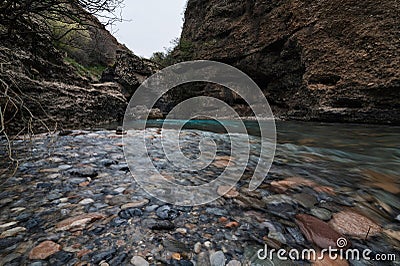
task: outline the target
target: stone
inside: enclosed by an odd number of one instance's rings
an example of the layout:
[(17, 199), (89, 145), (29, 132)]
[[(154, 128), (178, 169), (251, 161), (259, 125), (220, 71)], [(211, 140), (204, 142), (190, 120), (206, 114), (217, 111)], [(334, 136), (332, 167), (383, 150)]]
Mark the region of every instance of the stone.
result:
[(92, 256), (91, 261), (92, 262), (95, 264), (99, 264), (102, 261), (108, 261), (112, 259), (114, 255), (117, 251), (116, 249), (112, 249), (105, 251), (97, 252)]
[(272, 181), (270, 185), (284, 192), (289, 189), (301, 186), (307, 186), (312, 187), (316, 186), (316, 183), (310, 180), (300, 177), (292, 177), (284, 180), (276, 181)]
[(123, 127), (119, 126), (118, 128), (117, 126), (116, 133), (115, 131), (116, 135), (126, 135), (127, 133), (126, 129), (125, 131)]
[(130, 262), (135, 266), (149, 266), (149, 263), (142, 257), (138, 256), (134, 256), (131, 260)]
[(179, 215), (178, 211), (174, 209), (169, 205), (165, 205), (156, 209), (156, 214), (160, 219), (169, 220), (174, 220)]
[(218, 251), (212, 254), (211, 254), (210, 258), (210, 262), (211, 266), (225, 266), (225, 263), (226, 259), (224, 253), (222, 251)]
[(233, 221), (234, 222), (230, 222), (225, 225), (226, 228), (235, 228), (240, 226), (241, 225), (237, 222)]
[(140, 208), (148, 204), (149, 202), (149, 200), (148, 199), (144, 199), (142, 200), (141, 200), (133, 202), (127, 203), (121, 206), (122, 211), (123, 210), (133, 208)]
[(84, 214), (69, 218), (62, 221), (56, 224), (56, 230), (58, 231), (62, 231), (69, 230), (75, 228), (83, 228), (88, 224), (96, 220), (102, 219), (106, 218), (106, 216), (100, 213), (90, 213), (88, 214)]
[(330, 247), (337, 248), (337, 241), (342, 238), (347, 244), (342, 247), (346, 248), (350, 246), (350, 242), (341, 234), (333, 229), (325, 222), (316, 218), (313, 216), (305, 214), (297, 214), (295, 220), (303, 234), (309, 242), (316, 244), (318, 247), (326, 249)]
[(218, 216), (227, 216), (228, 214), (228, 212), (226, 210), (218, 208), (207, 208), (206, 211), (209, 215), (210, 214)]
[(334, 214), (332, 219), (329, 223), (334, 229), (342, 234), (346, 234), (346, 235), (358, 237), (363, 239), (370, 236), (374, 236), (382, 232), (382, 228), (376, 223), (370, 219), (360, 214), (350, 210), (345, 210)]
[(182, 257), (180, 253), (173, 253), (171, 257), (173, 260), (178, 260), (178, 261), (182, 259)]
[(196, 262), (196, 265), (207, 266), (211, 266), (210, 262), (210, 258), (208, 252), (200, 252), (202, 253), (198, 254)]
[(237, 189), (236, 188), (232, 188), (229, 186), (219, 186), (217, 190), (218, 195), (227, 198), (235, 198), (239, 196), (239, 192), (235, 190)]
[(297, 194), (293, 195), (293, 197), (297, 203), (298, 203), (302, 206), (309, 209), (313, 207), (318, 202), (316, 198), (313, 195), (305, 193), (299, 193), (301, 194)]
[(320, 219), (325, 221), (329, 221), (332, 217), (332, 213), (328, 210), (323, 208), (313, 208), (310, 210), (310, 214)]
[(19, 222), (14, 221), (12, 222), (11, 222), (3, 224), (0, 225), (0, 229), (4, 229), (15, 225)]
[(199, 242), (197, 242), (194, 246), (194, 252), (197, 254), (199, 254), (201, 251), (202, 244)]
[(32, 249), (29, 254), (29, 259), (34, 260), (36, 259), (41, 260), (47, 259), (50, 256), (60, 251), (61, 250), (61, 246), (58, 244), (52, 241), (45, 241), (40, 244)]
[(129, 208), (131, 209), (126, 209), (119, 212), (118, 215), (120, 218), (125, 219), (129, 219), (135, 217), (139, 217), (143, 215), (143, 213), (140, 209), (136, 208)]
[(187, 233), (187, 229), (185, 228), (178, 228), (174, 231), (183, 235), (186, 235)]
[(232, 260), (225, 266), (241, 266), (242, 265), (241, 262), (240, 262), (236, 260)]
[(79, 202), (79, 204), (83, 205), (87, 205), (95, 202), (94, 201), (94, 200), (90, 198), (86, 198), (88, 199), (84, 199)]
[(14, 236), (22, 232), (26, 231), (26, 228), (24, 227), (16, 227), (5, 231), (1, 233), (0, 238), (5, 238)]

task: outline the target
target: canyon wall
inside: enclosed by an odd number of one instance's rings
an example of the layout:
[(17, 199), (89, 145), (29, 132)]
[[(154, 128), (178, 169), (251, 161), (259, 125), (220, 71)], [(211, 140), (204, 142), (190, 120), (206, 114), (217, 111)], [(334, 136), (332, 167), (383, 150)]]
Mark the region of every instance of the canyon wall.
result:
[(203, 59), (220, 61), (237, 67), (253, 78), (264, 92), (276, 116), (285, 119), (313, 120), (337, 122), (387, 123), (400, 124), (400, 3), (396, 0), (367, 0), (363, 1), (349, 0), (322, 0), (318, 1), (302, 0), (267, 1), (263, 0), (189, 0), (185, 14), (185, 20), (180, 47), (185, 47), (185, 50), (177, 48), (175, 55), (190, 54), (192, 59)]

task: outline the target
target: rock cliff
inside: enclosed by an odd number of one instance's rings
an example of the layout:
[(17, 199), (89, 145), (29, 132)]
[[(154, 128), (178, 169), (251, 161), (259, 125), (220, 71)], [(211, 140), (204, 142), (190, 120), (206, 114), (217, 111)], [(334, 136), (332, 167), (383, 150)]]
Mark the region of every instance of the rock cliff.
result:
[(87, 128), (96, 127), (100, 124), (122, 120), (128, 101), (129, 95), (124, 86), (114, 82), (101, 82), (97, 76), (108, 65), (120, 65), (121, 63), (116, 63), (116, 54), (129, 54), (136, 59), (136, 64), (129, 69), (131, 75), (139, 75), (143, 79), (148, 72), (143, 73), (143, 67), (139, 64), (145, 65), (145, 61), (135, 56), (115, 39), (98, 21), (95, 17), (87, 15), (93, 22), (89, 27), (89, 38), (83, 42), (67, 43), (75, 48), (71, 50), (64, 45), (61, 47), (46, 35), (39, 32), (29, 32), (25, 29), (23, 24), (19, 25), (18, 33), (5, 38), (8, 29), (0, 24), (0, 34), (2, 38), (0, 44), (0, 104), (2, 115), (0, 133), (16, 134), (20, 132), (29, 133), (75, 128)]
[(237, 67), (252, 77), (265, 93), (277, 117), (306, 120), (350, 122), (385, 123), (400, 124), (400, 22), (399, 2), (395, 0), (367, 0), (363, 1), (349, 0), (323, 0), (319, 1), (301, 0), (266, 1), (262, 0), (189, 0), (185, 14), (185, 21), (181, 41), (187, 49), (183, 51), (178, 49), (174, 52), (177, 56), (191, 52), (191, 59), (208, 59), (227, 63)]

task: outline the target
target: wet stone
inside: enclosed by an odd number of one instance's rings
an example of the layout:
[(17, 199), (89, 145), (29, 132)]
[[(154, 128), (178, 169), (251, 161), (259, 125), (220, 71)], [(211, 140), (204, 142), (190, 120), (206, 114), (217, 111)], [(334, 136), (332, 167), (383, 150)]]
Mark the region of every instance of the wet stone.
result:
[(36, 189), (51, 189), (52, 185), (51, 183), (38, 183), (36, 187), (38, 188)]
[(129, 256), (125, 253), (121, 254), (117, 256), (111, 260), (109, 261), (109, 265), (124, 265), (128, 257)]
[(214, 252), (216, 253), (211, 254), (210, 258), (210, 262), (211, 266), (224, 266), (225, 264), (226, 259), (224, 253), (221, 251)]
[(87, 205), (95, 202), (94, 201), (94, 200), (90, 198), (86, 198), (88, 199), (84, 199), (79, 202), (79, 204), (83, 205)]
[(167, 220), (173, 220), (177, 218), (179, 214), (179, 212), (171, 207), (170, 205), (165, 205), (156, 209), (156, 214), (160, 219)]
[(117, 251), (116, 249), (112, 249), (108, 251), (97, 252), (93, 253), (91, 257), (91, 262), (97, 264), (103, 260), (108, 261), (112, 259), (114, 255)]
[[(313, 216), (304, 214), (300, 214), (296, 216), (296, 222), (299, 226), (303, 234), (304, 234), (308, 241), (315, 244), (321, 248), (330, 248), (328, 247), (337, 248), (337, 240), (340, 238), (346, 238), (344, 236), (333, 229), (326, 223), (318, 219)], [(348, 246), (350, 246), (350, 241), (346, 241)]]
[(194, 265), (191, 261), (182, 259), (180, 260), (171, 260), (170, 265), (173, 266), (194, 266)]
[(31, 217), (25, 224), (25, 226), (28, 231), (34, 231), (40, 229), (40, 227), (43, 222), (43, 220), (41, 218), (37, 217)]
[(5, 231), (0, 234), (0, 238), (5, 238), (14, 236), (18, 234), (26, 231), (26, 228), (22, 227), (14, 227), (16, 228), (12, 228)]
[(110, 223), (111, 226), (115, 227), (119, 227), (125, 225), (127, 225), (127, 220), (125, 219), (119, 218), (121, 217), (117, 217), (113, 219)]
[(108, 167), (114, 164), (116, 164), (118, 163), (113, 160), (109, 159), (103, 159), (99, 161), (100, 164), (105, 167)]
[(202, 253), (198, 254), (196, 262), (196, 265), (201, 265), (208, 266), (212, 265), (210, 264), (210, 260), (208, 252), (200, 252)]
[(68, 173), (72, 176), (87, 177), (93, 178), (97, 176), (98, 174), (98, 172), (93, 168), (88, 167), (88, 168), (73, 169), (69, 170), (68, 169)]
[(149, 263), (142, 257), (138, 256), (134, 256), (131, 260), (132, 261), (130, 261), (132, 265), (137, 266), (149, 266)]
[(310, 214), (320, 219), (325, 221), (329, 221), (332, 217), (332, 213), (328, 210), (323, 208), (313, 208), (310, 210)]
[(51, 265), (65, 265), (74, 258), (74, 254), (69, 252), (64, 251), (60, 251), (51, 256), (50, 260), (49, 260)]
[(305, 241), (304, 237), (303, 236), (300, 231), (296, 228), (292, 227), (287, 227), (286, 229), (290, 235), (291, 236), (292, 236), (296, 243), (299, 244), (303, 245)]
[(41, 260), (45, 259), (61, 250), (61, 246), (51, 241), (44, 241), (30, 251), (29, 255), (29, 259), (33, 260), (37, 259), (41, 259)]
[(309, 209), (310, 208), (312, 208), (318, 202), (316, 198), (313, 195), (305, 193), (299, 193), (301, 194), (297, 194), (293, 195), (293, 197), (296, 201), (298, 203), (302, 206)]
[(217, 208), (207, 208), (206, 211), (208, 214), (219, 216), (227, 216), (228, 214), (228, 212), (226, 210)]
[(236, 260), (232, 260), (225, 266), (241, 266), (242, 265), (241, 262), (240, 262)]
[(126, 209), (119, 212), (118, 214), (120, 218), (125, 219), (129, 219), (135, 217), (139, 217), (143, 215), (143, 213), (140, 209), (136, 208), (129, 208), (131, 209)]
[[(139, 208), (144, 206), (149, 203), (149, 200), (148, 199), (144, 199), (142, 200), (141, 200), (133, 202), (127, 203), (121, 206), (122, 211), (123, 210), (131, 208)], [(147, 212), (147, 209), (146, 210)]]
[(8, 238), (0, 239), (0, 249), (4, 249), (8, 247), (12, 246), (21, 241), (23, 239), (20, 237), (13, 237), (9, 238), (11, 237)]
[(292, 204), (286, 203), (278, 203), (276, 204), (268, 204), (267, 207), (268, 211), (273, 214), (284, 219), (289, 219), (295, 215), (297, 210)]

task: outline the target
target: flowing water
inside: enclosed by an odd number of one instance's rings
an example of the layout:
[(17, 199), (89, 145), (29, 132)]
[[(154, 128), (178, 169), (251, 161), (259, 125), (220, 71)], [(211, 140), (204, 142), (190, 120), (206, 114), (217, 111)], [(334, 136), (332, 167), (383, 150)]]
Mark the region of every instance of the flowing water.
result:
[[(248, 134), (228, 134), (220, 122), (194, 120), (186, 123), (179, 137), (180, 142), (178, 148), (174, 127), (182, 121), (149, 121), (146, 131), (129, 130), (123, 139), (112, 130), (88, 131), (73, 131), (65, 135), (39, 136), (29, 140), (15, 140), (13, 150), (23, 158), (13, 178), (0, 174), (4, 182), (0, 188), (0, 265), (63, 265), (92, 262), (95, 266), (105, 259), (111, 265), (126, 265), (132, 257), (138, 255), (153, 263), (159, 262), (163, 265), (193, 265), (190, 261), (203, 265), (211, 260), (239, 260), (245, 265), (307, 265), (304, 260), (288, 263), (274, 258), (268, 261), (257, 259), (257, 251), (264, 246), (304, 249), (323, 245), (332, 240), (322, 228), (323, 220), (348, 237), (353, 247), (359, 250), (371, 249), (374, 254), (390, 253), (396, 255), (396, 260), (379, 263), (365, 260), (347, 260), (352, 265), (399, 265), (400, 247), (400, 127), (367, 125), (290, 122), (277, 122), (277, 143), (273, 164), (261, 186), (255, 191), (248, 191), (250, 179), (258, 162), (261, 141), (258, 123), (251, 120), (245, 123)], [(234, 190), (212, 202), (192, 207), (171, 205), (149, 195), (137, 183), (138, 177), (151, 186), (156, 196), (168, 194), (163, 187), (158, 187), (154, 172), (158, 171), (171, 181), (183, 186), (202, 185), (215, 179), (230, 165), (233, 173), (245, 170)], [(56, 253), (50, 256), (32, 254), (31, 250), (45, 240), (51, 240)], [(319, 221), (302, 225), (298, 217), (313, 217)], [(143, 135), (147, 149), (145, 154), (138, 147), (138, 141), (143, 141)], [(199, 153), (215, 155), (212, 163)], [(238, 122), (224, 121), (233, 130)], [(189, 198), (198, 199), (201, 195), (187, 192)], [(171, 252), (178, 253), (180, 260), (173, 260)], [(163, 148), (169, 148), (170, 158), (163, 153)], [(154, 168), (145, 164), (147, 155)], [(251, 144), (249, 154), (245, 154), (247, 143)], [(3, 162), (8, 163), (2, 146)], [(212, 191), (215, 195), (223, 185)], [(231, 153), (235, 147), (240, 153)], [(176, 159), (178, 166), (170, 163)], [(216, 146), (216, 154), (211, 153)]]

